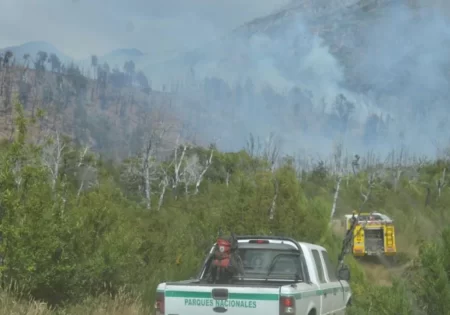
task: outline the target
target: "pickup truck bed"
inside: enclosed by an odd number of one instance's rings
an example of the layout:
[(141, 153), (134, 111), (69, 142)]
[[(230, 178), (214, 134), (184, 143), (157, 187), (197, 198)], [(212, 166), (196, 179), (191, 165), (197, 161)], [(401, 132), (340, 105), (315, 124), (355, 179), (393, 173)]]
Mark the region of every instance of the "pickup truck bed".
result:
[[(350, 296), (350, 290), (347, 282), (343, 282), (325, 277), (326, 264), (321, 262), (322, 277), (318, 277), (317, 270), (310, 250), (306, 245), (303, 249), (305, 255), (298, 264), (304, 269), (299, 280), (283, 278), (281, 273), (266, 278), (260, 277), (256, 273), (252, 274), (252, 268), (245, 274), (244, 278), (237, 279), (231, 284), (213, 284), (205, 281), (205, 275), (207, 268), (206, 260), (198, 279), (176, 282), (161, 283), (157, 289), (159, 302), (157, 315), (161, 314), (168, 315), (212, 315), (224, 313), (228, 315), (283, 315), (300, 314), (304, 315), (313, 314), (317, 315), (324, 314), (344, 314), (346, 305)], [(269, 262), (273, 256), (268, 255), (270, 250), (279, 246), (282, 250), (286, 250), (286, 243), (271, 241), (275, 247), (262, 247)], [(317, 252), (326, 250), (318, 246), (310, 244)], [(285, 264), (281, 269), (288, 268), (289, 261), (279, 261)], [(244, 254), (244, 259), (254, 256), (254, 251), (248, 255)], [(244, 248), (253, 248), (242, 243)], [(301, 246), (298, 242), (296, 247), (302, 250)], [(244, 266), (248, 265), (247, 261)]]
[[(311, 302), (311, 299), (301, 301), (301, 297), (309, 296), (319, 305), (321, 292), (318, 287), (312, 284), (297, 284), (295, 289), (302, 292), (297, 294), (290, 290), (284, 290), (283, 284), (273, 285), (262, 285), (256, 286), (240, 285), (229, 285), (225, 286), (215, 285), (195, 285), (195, 290), (192, 284), (188, 285), (174, 284), (167, 284), (165, 294), (166, 314), (186, 314), (211, 315), (216, 313), (239, 314), (257, 315), (268, 314), (279, 314), (280, 308), (280, 297), (284, 296), (288, 297), (292, 296), (298, 298), (295, 307), (300, 309), (307, 308)], [(221, 299), (219, 294), (227, 292), (227, 299)], [(186, 313), (179, 312), (184, 309)]]
[(253, 286), (231, 286), (227, 285), (226, 287), (217, 285), (203, 286), (196, 286), (194, 290), (193, 285), (168, 285), (165, 295), (166, 310), (167, 314), (180, 314), (180, 310), (186, 310), (187, 314), (194, 314), (203, 315), (227, 312), (227, 314), (242, 314), (243, 309), (245, 314), (251, 315), (264, 314), (266, 311), (269, 314), (277, 314), (279, 310), (279, 298), (280, 286), (274, 286), (259, 287)]

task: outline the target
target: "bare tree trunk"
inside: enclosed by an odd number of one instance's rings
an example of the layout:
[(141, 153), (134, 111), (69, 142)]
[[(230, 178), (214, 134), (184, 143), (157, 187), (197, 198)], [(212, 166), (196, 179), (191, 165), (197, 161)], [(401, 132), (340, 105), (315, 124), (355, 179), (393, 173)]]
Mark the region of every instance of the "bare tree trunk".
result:
[(160, 210), (163, 204), (164, 198), (168, 184), (169, 184), (167, 177), (168, 176), (165, 176), (161, 183), (162, 189), (160, 193), (160, 195), (158, 205), (158, 211)]
[(145, 187), (144, 187), (146, 202), (146, 208), (149, 210), (151, 210), (151, 191), (150, 174), (150, 170), (149, 163), (150, 162), (146, 161), (144, 163), (144, 179)]
[(163, 137), (167, 129), (164, 128), (158, 132), (152, 131), (149, 137), (147, 138), (142, 156), (142, 174), (144, 182), (144, 191), (146, 202), (146, 206), (149, 211), (152, 207), (151, 202), (152, 189), (151, 184), (155, 178), (153, 178), (154, 172), (155, 162), (154, 160), (156, 151), (160, 145)]
[(279, 154), (279, 148), (275, 140), (275, 134), (271, 133), (269, 136), (268, 140), (266, 142), (263, 154), (265, 159), (270, 163), (270, 169), (272, 173), (274, 173), (277, 160), (278, 160)]
[(278, 196), (279, 190), (279, 186), (277, 178), (276, 180), (275, 178), (274, 183), (275, 193), (273, 198), (271, 206), (269, 210), (269, 220), (273, 220), (274, 218), (275, 213), (276, 209), (276, 203)]
[[(77, 164), (77, 168), (80, 169), (84, 164), (85, 157), (89, 149), (89, 146), (86, 146), (83, 151), (81, 151), (79, 159), (79, 161)], [(82, 178), (77, 194), (77, 198), (78, 200), (80, 196), (82, 191), (84, 188), (85, 182), (84, 178)]]
[(330, 216), (330, 225), (331, 223), (333, 218), (336, 211), (337, 203), (340, 190), (341, 181), (342, 179), (342, 175), (338, 175), (340, 176), (338, 177), (333, 200), (333, 203)]
[(142, 160), (142, 170), (144, 182), (144, 191), (146, 202), (146, 208), (151, 211), (151, 176), (150, 172), (151, 164), (150, 166), (152, 155), (152, 151), (153, 147), (152, 144), (152, 139), (149, 139), (145, 145), (145, 149), (143, 153)]
[(437, 181), (438, 193), (438, 198), (442, 197), (441, 196), (442, 190), (446, 185), (447, 184), (445, 180), (446, 172), (446, 168), (444, 168), (440, 179)]
[(152, 142), (150, 139), (147, 143), (142, 162), (142, 169), (144, 177), (144, 188), (145, 198), (148, 210), (151, 210), (152, 206), (151, 201), (151, 191), (150, 170), (150, 163), (152, 146)]
[(59, 175), (59, 169), (62, 159), (62, 153), (66, 145), (62, 143), (59, 132), (57, 132), (53, 140), (55, 142), (51, 146), (50, 152), (49, 153), (44, 161), (51, 174), (51, 187), (53, 192), (55, 191), (57, 182)]
[(367, 202), (370, 196), (372, 189), (374, 185), (375, 179), (375, 174), (372, 173), (368, 175), (367, 185), (368, 183), (367, 192), (365, 193), (363, 193), (362, 189), (362, 185), (360, 188), (360, 192), (363, 199), (363, 201), (361, 205), (361, 207)]
[(195, 190), (194, 194), (198, 194), (199, 190), (199, 187), (207, 170), (208, 170), (212, 162), (213, 155), (214, 151), (214, 149), (211, 149), (211, 152), (209, 158), (206, 163), (205, 167), (199, 176), (196, 182), (195, 189)]
[(77, 194), (77, 198), (78, 200), (84, 187), (84, 180), (82, 180), (79, 187)]
[(398, 186), (401, 176), (401, 175), (403, 171), (401, 169), (397, 169), (395, 174), (394, 183), (394, 191), (397, 192), (398, 190)]
[(178, 161), (178, 143), (179, 139), (177, 139), (176, 146), (174, 153), (174, 170), (175, 180), (174, 180), (172, 188), (175, 189), (178, 185), (180, 182), (180, 171), (185, 155), (187, 148), (186, 144), (185, 146), (184, 144), (183, 149), (180, 159)]

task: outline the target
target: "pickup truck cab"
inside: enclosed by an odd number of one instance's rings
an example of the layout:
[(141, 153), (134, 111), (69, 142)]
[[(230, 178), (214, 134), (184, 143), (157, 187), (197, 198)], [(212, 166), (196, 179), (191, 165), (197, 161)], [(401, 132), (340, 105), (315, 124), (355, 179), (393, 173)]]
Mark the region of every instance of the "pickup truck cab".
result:
[(350, 302), (351, 292), (348, 282), (350, 276), (348, 268), (337, 269), (331, 262), (325, 248), (317, 245), (297, 241), (289, 238), (268, 236), (238, 236), (238, 249), (244, 268), (244, 275), (232, 279), (231, 284), (212, 284), (207, 281), (210, 270), (214, 246), (205, 260), (197, 278), (185, 281), (161, 283), (157, 287), (157, 296), (155, 305), (156, 315), (210, 315), (224, 313), (228, 315), (288, 315), (295, 314), (299, 315), (344, 314), (347, 306)]

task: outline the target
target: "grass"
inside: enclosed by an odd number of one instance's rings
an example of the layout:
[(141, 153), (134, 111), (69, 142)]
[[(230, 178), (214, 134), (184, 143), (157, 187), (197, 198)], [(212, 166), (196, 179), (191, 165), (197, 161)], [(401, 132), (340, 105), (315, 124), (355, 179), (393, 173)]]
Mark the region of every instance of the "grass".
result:
[(113, 299), (111, 297), (105, 296), (89, 299), (80, 304), (58, 309), (52, 309), (44, 303), (40, 303), (27, 298), (19, 298), (20, 295), (7, 291), (0, 291), (0, 314), (5, 315), (73, 315), (146, 315), (153, 314), (148, 305), (144, 305), (139, 298), (135, 298), (124, 292), (119, 293), (117, 297)]

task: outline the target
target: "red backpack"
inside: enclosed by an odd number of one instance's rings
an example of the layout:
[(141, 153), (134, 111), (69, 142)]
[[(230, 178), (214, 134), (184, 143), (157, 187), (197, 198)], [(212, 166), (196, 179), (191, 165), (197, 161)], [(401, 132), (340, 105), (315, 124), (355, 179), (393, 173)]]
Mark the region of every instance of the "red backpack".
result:
[(243, 274), (244, 272), (242, 262), (237, 251), (238, 249), (238, 243), (233, 234), (229, 240), (224, 238), (219, 237), (216, 242), (216, 246), (212, 262), (212, 268), (210, 276), (210, 281), (217, 283), (227, 283), (231, 281), (234, 275)]
[(220, 268), (226, 269), (231, 266), (230, 265), (231, 251), (231, 242), (227, 240), (219, 238), (217, 241), (216, 246), (215, 256), (213, 262), (214, 266)]

